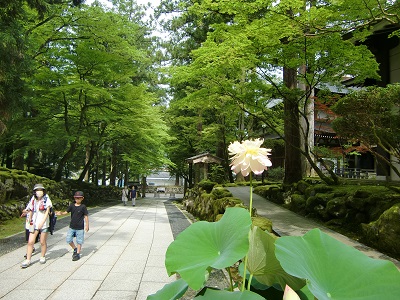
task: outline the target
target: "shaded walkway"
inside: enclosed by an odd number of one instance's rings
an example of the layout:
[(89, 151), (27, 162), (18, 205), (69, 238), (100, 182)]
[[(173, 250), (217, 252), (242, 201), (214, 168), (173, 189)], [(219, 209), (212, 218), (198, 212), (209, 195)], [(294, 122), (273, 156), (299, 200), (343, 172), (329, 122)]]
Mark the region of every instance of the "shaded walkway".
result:
[[(174, 239), (165, 203), (167, 199), (146, 198), (137, 200), (137, 207), (117, 205), (90, 213), (90, 230), (85, 236), (85, 243), (82, 250), (82, 258), (78, 261), (72, 261), (72, 250), (65, 241), (67, 228), (58, 227), (54, 234), (48, 238), (47, 262), (43, 265), (39, 263), (39, 255), (35, 254), (32, 258), (33, 264), (26, 269), (19, 268), (26, 250), (25, 244), (5, 254), (0, 256), (0, 299), (67, 299), (74, 297), (81, 299), (146, 299), (148, 295), (157, 291), (167, 283), (176, 280), (175, 276), (168, 277), (164, 264), (166, 249)], [(190, 222), (181, 220), (178, 228), (184, 228)], [(173, 206), (168, 208), (173, 211)]]
[[(331, 230), (311, 220), (298, 215), (297, 214), (274, 203), (269, 201), (262, 197), (253, 193), (253, 205), (257, 210), (258, 214), (271, 220), (273, 224), (273, 228), (280, 236), (299, 236), (303, 235), (310, 230), (314, 228), (318, 228), (322, 231), (338, 240), (363, 252), (368, 256), (373, 258), (389, 260), (396, 264), (399, 269), (400, 267), (400, 263), (399, 261), (369, 247), (351, 239), (341, 234)], [(247, 205), (249, 205), (250, 195), (250, 187), (226, 187), (234, 196), (242, 200)]]

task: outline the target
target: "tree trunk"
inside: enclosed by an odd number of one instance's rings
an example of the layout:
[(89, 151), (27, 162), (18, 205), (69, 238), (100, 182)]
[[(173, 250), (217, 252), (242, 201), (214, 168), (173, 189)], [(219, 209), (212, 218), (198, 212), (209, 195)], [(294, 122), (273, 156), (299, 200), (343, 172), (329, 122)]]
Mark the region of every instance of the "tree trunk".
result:
[[(284, 127), (285, 149), (285, 169), (284, 184), (292, 184), (302, 180), (303, 174), (301, 159), (301, 142), (300, 133), (299, 110), (297, 98), (294, 94), (288, 93), (284, 100)], [(283, 75), (283, 79), (286, 87), (292, 90), (296, 88), (296, 70), (288, 68), (284, 68)]]
[(96, 158), (94, 163), (93, 166), (93, 172), (92, 181), (97, 187), (99, 184), (99, 152), (97, 148), (95, 159)]
[(54, 180), (58, 182), (61, 181), (62, 175), (63, 170), (66, 164), (72, 156), (76, 150), (78, 143), (78, 142), (76, 139), (74, 142), (70, 143), (70, 146), (68, 150), (64, 155), (59, 162), (59, 163), (55, 172)]
[(11, 169), (13, 168), (13, 162), (12, 158), (13, 150), (13, 144), (11, 143), (7, 143), (5, 149), (5, 160), (6, 168)]
[(88, 182), (89, 180), (89, 170), (96, 152), (96, 147), (94, 142), (91, 142), (90, 146), (88, 143), (86, 150), (86, 156), (85, 165), (83, 170), (78, 180), (78, 182), (82, 182), (83, 181)]
[[(84, 172), (83, 175), (83, 181), (88, 182), (89, 182), (89, 168), (91, 161), (91, 146), (89, 142), (87, 142), (86, 147), (86, 151), (85, 166), (84, 171), (86, 170), (85, 174)], [(80, 179), (79, 181), (81, 181)]]
[(142, 184), (142, 188), (141, 197), (144, 198), (145, 198), (146, 194), (147, 181), (145, 176), (143, 176), (142, 179), (141, 186)]
[(189, 169), (188, 180), (188, 184), (189, 188), (192, 188), (193, 186), (193, 163), (189, 163)]
[(103, 161), (102, 166), (102, 185), (104, 186), (106, 185), (106, 181), (107, 175), (106, 177), (107, 172), (107, 168), (106, 157), (103, 157), (102, 160)]
[[(322, 180), (327, 184), (330, 185), (336, 185), (339, 183), (339, 179), (338, 177), (333, 171), (326, 167), (326, 168), (330, 174), (330, 177), (325, 175), (320, 168), (319, 168), (310, 155), (306, 155), (306, 157), (311, 166), (320, 178)], [(325, 161), (324, 163), (323, 159), (318, 160), (321, 164), (326, 166)]]
[(110, 167), (110, 185), (115, 186), (116, 184), (117, 166), (117, 159), (118, 151), (115, 145), (112, 146), (112, 151)]
[(128, 186), (129, 176), (129, 166), (128, 162), (125, 162), (124, 178), (124, 186)]
[(187, 193), (188, 187), (188, 179), (186, 178), (184, 178), (184, 193), (183, 191), (184, 197), (185, 197)]
[(27, 171), (30, 172), (31, 169), (34, 165), (36, 155), (35, 151), (31, 150), (28, 150), (28, 156), (26, 160), (27, 167)]

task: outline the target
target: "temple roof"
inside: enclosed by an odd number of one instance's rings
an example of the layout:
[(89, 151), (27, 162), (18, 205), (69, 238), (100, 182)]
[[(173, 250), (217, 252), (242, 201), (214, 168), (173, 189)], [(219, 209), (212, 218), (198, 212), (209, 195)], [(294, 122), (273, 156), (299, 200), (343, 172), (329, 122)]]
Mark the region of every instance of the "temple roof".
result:
[(224, 160), (223, 159), (209, 153), (210, 152), (206, 152), (201, 154), (185, 159), (189, 163), (197, 164), (198, 163), (220, 163)]

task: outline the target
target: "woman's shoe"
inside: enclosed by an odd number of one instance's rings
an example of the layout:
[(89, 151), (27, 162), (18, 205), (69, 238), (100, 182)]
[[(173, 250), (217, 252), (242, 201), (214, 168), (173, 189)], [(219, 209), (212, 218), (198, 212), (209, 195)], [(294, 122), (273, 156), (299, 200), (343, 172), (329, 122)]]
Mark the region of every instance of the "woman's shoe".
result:
[(31, 265), (31, 261), (30, 260), (26, 260), (21, 264), (21, 268), (26, 268), (30, 266)]

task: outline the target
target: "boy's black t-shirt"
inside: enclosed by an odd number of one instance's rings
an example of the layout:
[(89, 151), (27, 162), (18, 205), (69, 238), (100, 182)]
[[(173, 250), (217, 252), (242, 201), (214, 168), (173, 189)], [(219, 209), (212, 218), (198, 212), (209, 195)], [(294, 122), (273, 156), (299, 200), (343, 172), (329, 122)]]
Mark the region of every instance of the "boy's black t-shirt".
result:
[(67, 212), (71, 212), (71, 217), (70, 228), (77, 230), (81, 230), (84, 229), (84, 215), (88, 215), (88, 211), (85, 205), (83, 203), (79, 206), (75, 206), (75, 203), (73, 203), (68, 207)]

